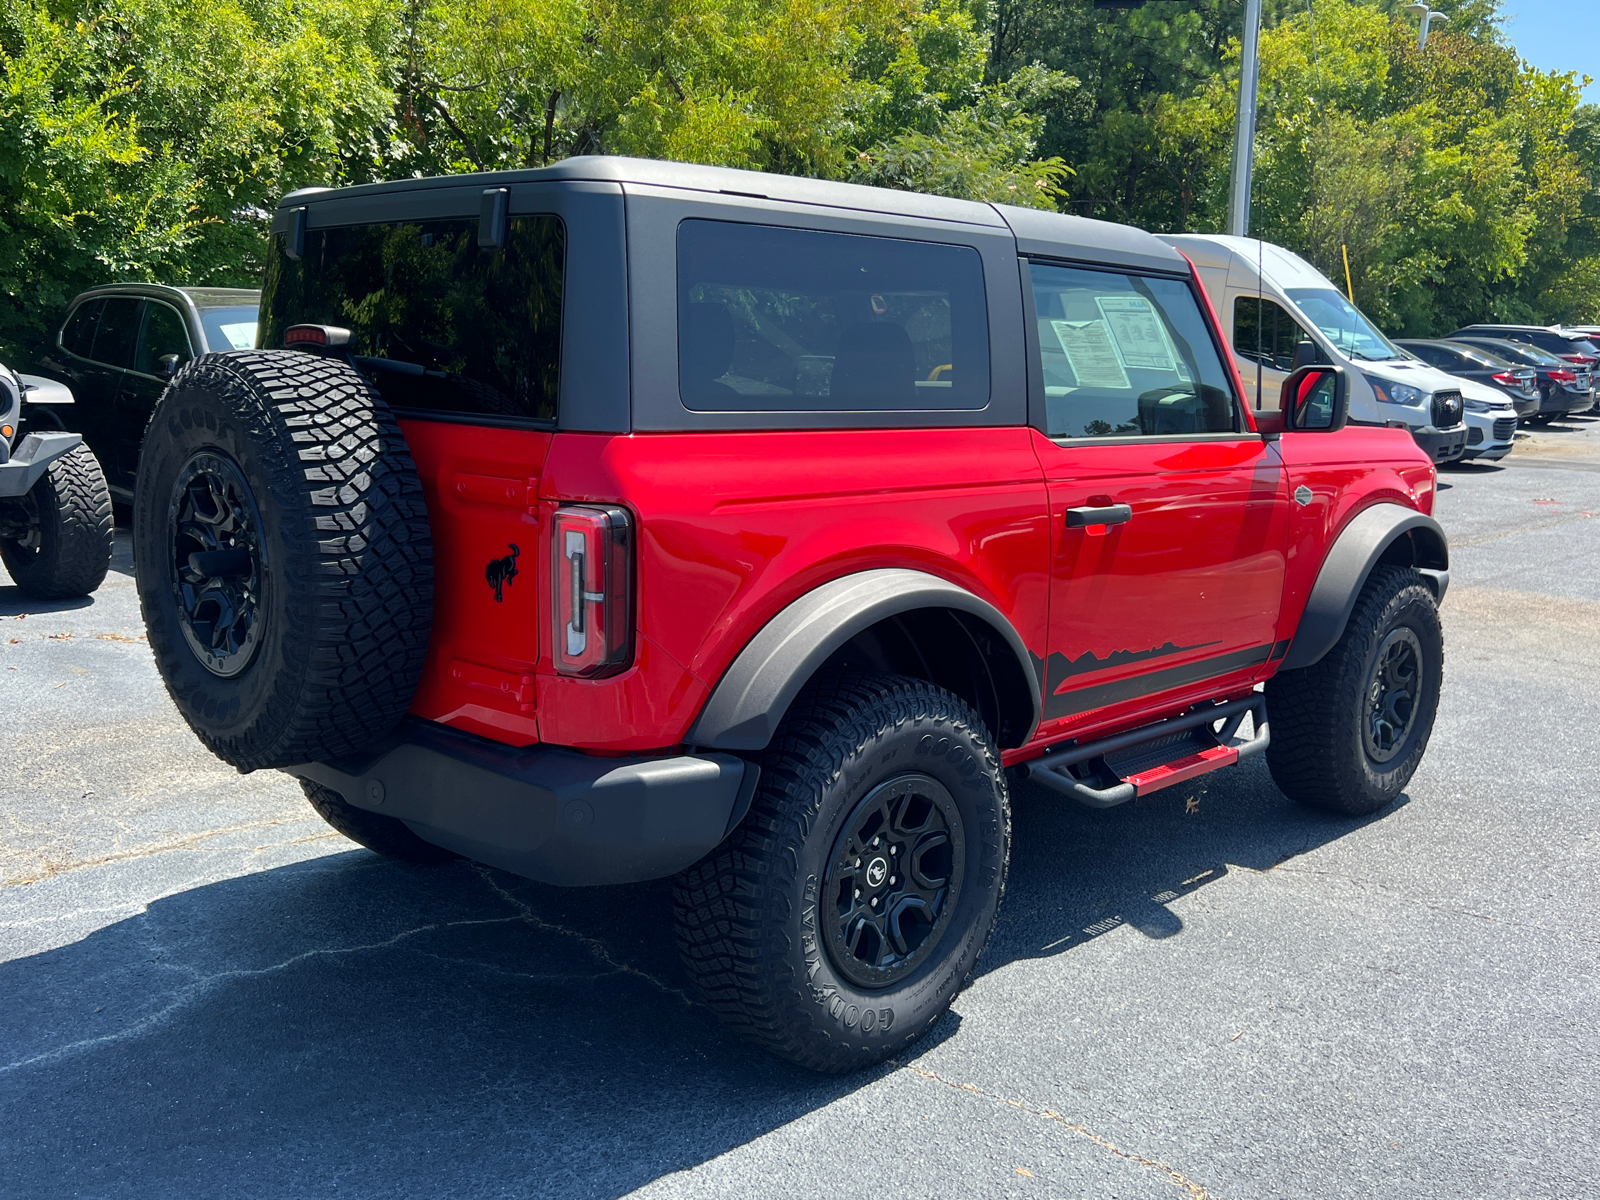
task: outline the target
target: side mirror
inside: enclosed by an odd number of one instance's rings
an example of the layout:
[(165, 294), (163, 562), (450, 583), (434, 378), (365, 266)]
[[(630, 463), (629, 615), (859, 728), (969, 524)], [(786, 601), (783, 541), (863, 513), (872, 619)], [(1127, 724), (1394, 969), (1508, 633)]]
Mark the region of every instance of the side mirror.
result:
[(160, 356), (156, 361), (155, 374), (163, 380), (170, 380), (176, 373), (180, 364), (180, 356), (174, 353)]
[(1313, 365), (1317, 362), (1318, 352), (1316, 345), (1308, 339), (1297, 343), (1292, 362), (1292, 370)]
[(1296, 431), (1334, 432), (1345, 427), (1348, 411), (1347, 381), (1343, 367), (1331, 365), (1316, 365), (1298, 368), (1283, 383), (1281, 398), (1282, 427), (1285, 432)]

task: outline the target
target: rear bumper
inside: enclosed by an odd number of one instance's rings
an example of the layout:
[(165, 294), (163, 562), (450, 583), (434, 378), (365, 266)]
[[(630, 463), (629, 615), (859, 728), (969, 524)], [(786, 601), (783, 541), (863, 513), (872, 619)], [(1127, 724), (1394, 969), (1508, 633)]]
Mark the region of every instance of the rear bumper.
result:
[(1594, 406), (1595, 396), (1593, 390), (1582, 392), (1572, 391), (1559, 386), (1550, 386), (1539, 411), (1544, 415), (1563, 415), (1583, 413), (1590, 410)]
[(371, 753), (331, 763), (308, 763), (285, 768), (288, 773), (323, 784), (357, 807), (403, 820), (418, 836), (478, 861), (553, 885), (621, 884), (666, 877), (692, 864), (723, 840), (748, 809), (759, 768), (731, 755), (710, 753), (657, 757), (601, 758), (553, 747), (511, 748), (422, 720), (409, 719), (390, 742)]
[(1455, 461), (1461, 458), (1465, 449), (1467, 436), (1466, 426), (1462, 425), (1451, 430), (1441, 431), (1431, 426), (1410, 429), (1411, 433), (1417, 445), (1437, 464)]
[(0, 452), (0, 499), (25, 495), (45, 472), (51, 462), (72, 450), (83, 440), (78, 433), (51, 432), (26, 434), (8, 458)]

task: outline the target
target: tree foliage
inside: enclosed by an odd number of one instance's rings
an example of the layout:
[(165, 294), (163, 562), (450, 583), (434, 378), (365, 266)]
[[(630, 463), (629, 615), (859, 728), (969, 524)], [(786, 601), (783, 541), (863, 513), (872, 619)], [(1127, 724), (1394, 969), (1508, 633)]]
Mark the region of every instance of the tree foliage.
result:
[[(543, 164), (586, 153), (657, 156), (1062, 209), (1164, 231), (1222, 228), (1237, 89), (1240, 0), (1152, 0), (1139, 10), (1099, 10), (1074, 0), (0, 0), (0, 245), (0, 358), (38, 342), (76, 290), (112, 279), (152, 279), (189, 284), (250, 284), (259, 279), (267, 223), (278, 196), (296, 187)], [(1475, 318), (1600, 320), (1600, 109), (1579, 105), (1576, 79), (1530, 69), (1500, 34), (1498, 0), (1461, 0), (1419, 55), (1412, 23), (1392, 0), (1266, 0), (1254, 228), (1340, 276), (1346, 247), (1360, 302), (1397, 332), (1430, 333)]]

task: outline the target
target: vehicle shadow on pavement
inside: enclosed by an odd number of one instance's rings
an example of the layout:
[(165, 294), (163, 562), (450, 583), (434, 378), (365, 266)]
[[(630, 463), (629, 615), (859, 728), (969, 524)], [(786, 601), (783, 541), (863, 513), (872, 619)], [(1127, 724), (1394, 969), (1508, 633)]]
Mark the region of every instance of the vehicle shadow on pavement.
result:
[[(870, 1083), (890, 1067), (841, 1080), (808, 1075), (743, 1044), (688, 996), (672, 943), (669, 885), (559, 890), (463, 863), (417, 870), (356, 850), (180, 891), (78, 941), (0, 966), (0, 1172), (20, 1194), (144, 1196), (470, 1194), (615, 1197), (752, 1140)], [(1264, 870), (1360, 825), (1300, 812), (1276, 791), (1258, 762), (1203, 791), (1185, 787), (1112, 812), (1090, 813), (1030, 786), (1017, 789), (1012, 881), (984, 973), (1020, 958), (1062, 953), (1124, 923), (1161, 938), (1182, 930), (1168, 903), (1239, 866)], [(935, 1033), (947, 1038), (960, 1024), (953, 1015)]]

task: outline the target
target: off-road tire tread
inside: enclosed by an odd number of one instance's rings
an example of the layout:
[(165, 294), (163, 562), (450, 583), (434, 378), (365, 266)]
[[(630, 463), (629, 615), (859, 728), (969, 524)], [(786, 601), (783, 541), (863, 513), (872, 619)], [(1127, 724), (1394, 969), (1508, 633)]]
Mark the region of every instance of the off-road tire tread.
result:
[[(1346, 723), (1351, 712), (1363, 708), (1366, 655), (1392, 610), (1410, 602), (1409, 592), (1419, 591), (1431, 607), (1435, 597), (1425, 578), (1415, 569), (1381, 564), (1373, 570), (1358, 597), (1341, 638), (1322, 659), (1308, 667), (1279, 673), (1265, 685), (1271, 736), (1266, 756), (1270, 773), (1280, 790), (1297, 802), (1316, 809), (1348, 816), (1369, 815), (1388, 802), (1365, 795), (1357, 788)], [(1407, 781), (1420, 761), (1429, 740), (1425, 735), (1405, 758), (1389, 769), (1402, 771)], [(1426, 713), (1430, 736), (1434, 711)], [(1436, 710), (1438, 689), (1430, 699)]]
[[(147, 439), (161, 436), (164, 402), (190, 388), (211, 390), (223, 398), (267, 464), (267, 496), (256, 495), (258, 506), (276, 506), (289, 552), (273, 569), (289, 592), (310, 601), (289, 607), (294, 643), (303, 649), (301, 677), (259, 722), (235, 736), (216, 736), (173, 683), (173, 657), (193, 654), (181, 638), (153, 647), (176, 704), (210, 750), (243, 771), (334, 759), (361, 749), (391, 731), (403, 716), (420, 681), (431, 632), (434, 578), (432, 541), (421, 482), (397, 420), (373, 387), (348, 364), (299, 352), (256, 350), (203, 355), (176, 374), (153, 417)], [(167, 505), (164, 494), (150, 502)]]
[[(1002, 787), (1002, 846), (999, 888), (1002, 901), (1010, 841), (1009, 809), (998, 751), (977, 713), (960, 698), (922, 680), (848, 670), (816, 680), (797, 697), (760, 762), (762, 774), (749, 814), (727, 841), (674, 879), (675, 939), (690, 982), (707, 1005), (742, 1036), (799, 1065), (824, 1073), (848, 1073), (888, 1057), (927, 1031), (928, 1026), (912, 1027), (871, 1054), (832, 1040), (796, 1015), (806, 1003), (806, 979), (771, 967), (786, 962), (791, 940), (780, 930), (790, 914), (799, 850), (817, 819), (824, 792), (840, 777), (843, 764), (889, 730), (908, 722), (944, 720), (965, 730), (987, 753), (983, 764)], [(956, 992), (971, 984), (970, 969)]]
[(338, 833), (386, 857), (417, 865), (426, 865), (450, 861), (460, 857), (453, 852), (434, 845), (417, 836), (399, 819), (369, 812), (349, 805), (340, 793), (310, 780), (300, 779), (302, 789), (312, 808)]
[(88, 446), (81, 443), (51, 463), (32, 488), (42, 521), (54, 523), (41, 553), (24, 555), (11, 544), (0, 539), (0, 557), (21, 592), (38, 600), (57, 601), (90, 595), (102, 584), (109, 569), (114, 543), (112, 500), (100, 465)]

